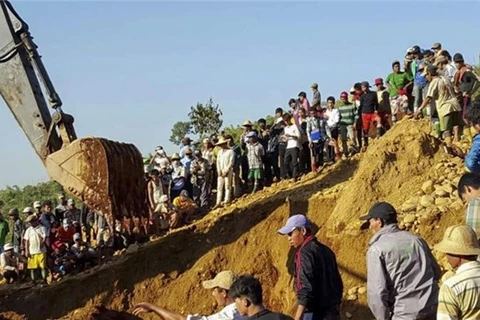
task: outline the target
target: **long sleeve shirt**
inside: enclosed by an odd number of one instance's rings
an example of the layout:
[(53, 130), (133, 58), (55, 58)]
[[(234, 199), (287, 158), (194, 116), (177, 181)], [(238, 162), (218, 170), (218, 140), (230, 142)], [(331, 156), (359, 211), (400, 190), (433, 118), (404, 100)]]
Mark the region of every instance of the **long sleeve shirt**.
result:
[(294, 124), (288, 126), (284, 128), (284, 135), (287, 136), (288, 134), (287, 140), (287, 144), (286, 148), (289, 149), (296, 148), (300, 147), (299, 140), (301, 136), (300, 134), (300, 130), (298, 128), (296, 124)]
[(480, 134), (476, 134), (474, 138), (471, 147), (470, 151), (468, 153), (465, 158), (465, 164), (468, 170), (472, 172), (473, 173), (480, 173)]
[(313, 94), (313, 98), (311, 102), (311, 106), (314, 107), (320, 106), (321, 104), (321, 95), (319, 91), (317, 90), (315, 90)]
[(434, 312), (438, 299), (438, 281), (441, 275), (441, 271), (426, 242), (422, 239), (406, 231), (400, 230), (396, 224), (391, 224), (384, 227), (372, 237), (367, 254), (367, 291), (369, 307), (377, 320), (390, 320), (419, 319)]
[(224, 174), (228, 174), (233, 168), (235, 155), (233, 150), (231, 149), (222, 149), (218, 152), (217, 161), (217, 173), (220, 175)]
[(333, 129), (339, 126), (340, 118), (340, 113), (338, 109), (336, 108), (328, 109), (327, 107), (327, 109), (325, 112), (327, 120), (327, 124), (328, 128), (332, 130)]
[(360, 99), (359, 114), (361, 117), (361, 114), (371, 114), (377, 111), (378, 111), (378, 102), (377, 93), (372, 91), (368, 91), (361, 95)]
[(14, 271), (18, 269), (19, 263), (23, 260), (24, 260), (21, 255), (14, 252), (13, 251), (11, 256), (9, 256), (5, 253), (0, 254), (0, 269), (2, 273), (6, 271)]

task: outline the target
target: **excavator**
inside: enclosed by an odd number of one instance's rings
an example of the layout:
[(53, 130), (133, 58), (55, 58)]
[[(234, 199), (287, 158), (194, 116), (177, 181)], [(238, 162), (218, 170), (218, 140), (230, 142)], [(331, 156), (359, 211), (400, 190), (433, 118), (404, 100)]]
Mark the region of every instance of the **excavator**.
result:
[(138, 149), (132, 144), (118, 142), (96, 137), (77, 138), (74, 126), (74, 117), (64, 112), (62, 101), (46, 71), (28, 26), (16, 12), (10, 2), (0, 0), (0, 93), (37, 154), (45, 167), (50, 179), (58, 182), (67, 193), (78, 198), (89, 208), (105, 217), (112, 233), (116, 225), (123, 224), (130, 228), (134, 224), (133, 230), (144, 227), (148, 211), (145, 202), (146, 196), (142, 155)]

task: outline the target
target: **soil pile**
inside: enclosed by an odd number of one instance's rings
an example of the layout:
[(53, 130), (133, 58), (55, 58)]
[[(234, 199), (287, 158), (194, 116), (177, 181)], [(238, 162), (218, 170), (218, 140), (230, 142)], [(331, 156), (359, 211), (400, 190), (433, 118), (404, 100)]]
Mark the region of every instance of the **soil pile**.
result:
[[(365, 283), (365, 254), (371, 233), (360, 230), (359, 216), (365, 214), (373, 203), (379, 200), (389, 201), (399, 209), (401, 226), (425, 237), (431, 245), (442, 237), (444, 229), (450, 224), (461, 221), (463, 207), (456, 194), (455, 185), (463, 170), (462, 162), (444, 153), (439, 141), (429, 134), (431, 129), (427, 121), (419, 122), (406, 120), (399, 123), (381, 139), (372, 143), (366, 153), (328, 168), (319, 176), (308, 175), (299, 183), (282, 182), (273, 187), (240, 199), (226, 209), (214, 211), (194, 225), (177, 230), (157, 241), (132, 249), (117, 261), (79, 276), (68, 278), (47, 288), (29, 291), (13, 290), (5, 291), (0, 307), (4, 317), (11, 319), (37, 319), (54, 318), (77, 319), (139, 319), (129, 315), (136, 303), (147, 301), (184, 313), (208, 313), (216, 310), (209, 292), (201, 287), (201, 281), (210, 278), (221, 270), (230, 269), (238, 273), (251, 273), (261, 279), (264, 288), (266, 304), (272, 309), (292, 313), (295, 301), (292, 287), (293, 261), (294, 253), (288, 246), (287, 239), (275, 233), (291, 214), (306, 213), (318, 229), (317, 236), (335, 250), (345, 284), (345, 300), (342, 310), (343, 318), (367, 319), (372, 317), (366, 306)], [(148, 315), (144, 319), (154, 319)]]

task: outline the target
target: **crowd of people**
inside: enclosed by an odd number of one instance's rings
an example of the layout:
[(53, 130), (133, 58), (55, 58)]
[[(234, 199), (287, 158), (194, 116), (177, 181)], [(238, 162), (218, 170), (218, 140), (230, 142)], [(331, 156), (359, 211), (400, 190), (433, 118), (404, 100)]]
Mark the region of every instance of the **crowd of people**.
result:
[[(68, 199), (62, 193), (58, 197), (58, 205), (54, 207), (52, 201), (48, 200), (43, 202), (35, 201), (32, 207), (23, 208), (24, 219), (17, 209), (11, 209), (8, 214), (14, 230), (9, 230), (8, 224), (0, 212), (0, 229), (6, 232), (0, 232), (0, 270), (7, 284), (25, 281), (29, 276), (34, 283), (47, 284), (47, 275), (51, 274), (52, 280), (56, 280), (68, 274), (77, 273), (88, 267), (98, 264), (99, 254), (96, 249), (102, 247), (106, 238), (104, 234), (109, 232), (104, 217), (90, 211), (85, 207), (77, 208), (74, 199)], [(8, 233), (10, 238), (5, 238)]]
[[(157, 230), (180, 226), (195, 215), (227, 204), (246, 193), (254, 193), (264, 187), (285, 179), (297, 180), (303, 174), (321, 171), (326, 165), (365, 151), (371, 138), (379, 138), (403, 117), (415, 118), (426, 117), (432, 120), (438, 136), (443, 140), (447, 151), (460, 156), (464, 156), (452, 142), (459, 141), (463, 132), (470, 133), (463, 128), (480, 127), (479, 108), (473, 108), (474, 97), (480, 93), (480, 81), (471, 65), (466, 64), (462, 55), (458, 52), (453, 56), (438, 43), (434, 43), (430, 50), (423, 50), (417, 45), (407, 49), (403, 64), (396, 60), (391, 63), (392, 70), (385, 79), (379, 77), (374, 80), (376, 91), (372, 90), (368, 81), (356, 82), (350, 90), (341, 92), (338, 99), (331, 95), (323, 103), (317, 82), (311, 85), (311, 102), (304, 91), (288, 101), (288, 111), (280, 107), (276, 108), (273, 122), (269, 123), (263, 118), (254, 123), (248, 120), (243, 123), (243, 132), (238, 141), (230, 135), (220, 132), (202, 140), (200, 148), (195, 148), (192, 140), (188, 137), (183, 138), (180, 150), (169, 157), (161, 146), (156, 148), (154, 156), (145, 163), (145, 174), (148, 181), (148, 194), (151, 222)], [(479, 148), (466, 159), (468, 166), (480, 165), (480, 136), (476, 139)], [(185, 208), (180, 208), (174, 203), (177, 197)], [(472, 156), (479, 153), (477, 159)]]

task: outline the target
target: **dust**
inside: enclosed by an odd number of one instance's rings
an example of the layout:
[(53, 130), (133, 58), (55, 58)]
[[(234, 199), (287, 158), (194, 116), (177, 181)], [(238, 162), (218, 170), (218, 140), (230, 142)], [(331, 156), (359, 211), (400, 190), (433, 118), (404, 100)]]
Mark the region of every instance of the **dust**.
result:
[[(319, 239), (334, 248), (345, 284), (345, 298), (342, 307), (342, 318), (367, 319), (372, 317), (367, 307), (364, 289), (366, 278), (365, 255), (370, 235), (368, 231), (361, 231), (358, 217), (364, 214), (376, 200), (389, 201), (399, 209), (401, 226), (424, 236), (431, 246), (442, 237), (444, 229), (452, 223), (461, 221), (464, 209), (454, 190), (455, 180), (464, 171), (462, 162), (446, 154), (438, 140), (430, 134), (431, 128), (428, 121), (404, 121), (400, 122), (381, 139), (373, 142), (365, 153), (327, 168), (319, 176), (309, 175), (296, 184), (286, 181), (253, 195), (241, 198), (225, 209), (213, 211), (195, 224), (176, 230), (154, 242), (143, 245), (136, 251), (119, 257), (116, 261), (78, 276), (70, 277), (47, 288), (31, 290), (3, 289), (0, 307), (3, 317), (10, 319), (139, 319), (128, 314), (136, 303), (148, 301), (182, 313), (209, 313), (217, 310), (209, 291), (202, 288), (201, 282), (212, 277), (221, 270), (230, 269), (238, 273), (251, 273), (260, 279), (264, 288), (266, 305), (271, 309), (292, 314), (295, 304), (292, 281), (294, 252), (289, 248), (287, 239), (275, 233), (291, 214), (306, 213), (314, 224)], [(144, 319), (155, 319), (147, 314)]]

